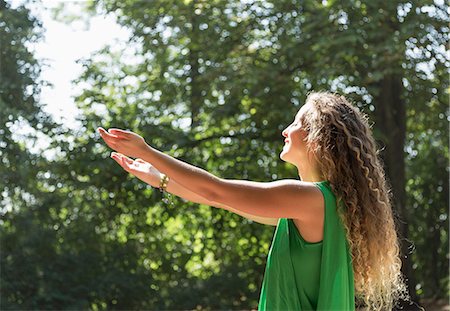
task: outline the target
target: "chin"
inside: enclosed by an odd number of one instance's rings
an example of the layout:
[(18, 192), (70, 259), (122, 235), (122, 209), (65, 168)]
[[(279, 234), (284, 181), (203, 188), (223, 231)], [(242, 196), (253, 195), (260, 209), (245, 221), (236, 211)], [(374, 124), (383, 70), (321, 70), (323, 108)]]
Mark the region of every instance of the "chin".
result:
[(281, 152), (279, 157), (280, 157), (281, 160), (285, 162), (289, 163), (291, 162), (287, 159), (286, 154), (285, 152)]

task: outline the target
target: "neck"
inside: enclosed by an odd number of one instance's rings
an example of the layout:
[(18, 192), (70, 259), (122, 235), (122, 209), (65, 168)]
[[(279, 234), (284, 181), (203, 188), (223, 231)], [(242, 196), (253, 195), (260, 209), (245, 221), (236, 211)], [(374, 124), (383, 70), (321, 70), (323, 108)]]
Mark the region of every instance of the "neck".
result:
[(317, 182), (324, 181), (324, 177), (323, 176), (316, 167), (306, 167), (302, 165), (298, 165), (297, 167), (299, 176), (301, 181), (310, 182)]
[(300, 173), (299, 172), (299, 176), (301, 181), (310, 182), (319, 182), (324, 181), (324, 178), (317, 175), (307, 175)]

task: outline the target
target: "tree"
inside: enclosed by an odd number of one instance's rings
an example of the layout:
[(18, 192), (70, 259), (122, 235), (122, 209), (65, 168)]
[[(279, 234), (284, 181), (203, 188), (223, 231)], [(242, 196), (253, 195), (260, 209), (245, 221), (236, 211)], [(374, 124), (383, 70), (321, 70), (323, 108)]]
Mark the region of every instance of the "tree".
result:
[(40, 183), (48, 165), (47, 160), (40, 155), (30, 151), (29, 147), (36, 143), (38, 130), (44, 134), (50, 134), (56, 129), (50, 117), (42, 111), (39, 101), (39, 93), (43, 82), (39, 78), (41, 65), (29, 50), (28, 45), (38, 41), (42, 36), (40, 22), (33, 17), (24, 5), (12, 9), (9, 3), (0, 0), (0, 150), (1, 162), (0, 169), (1, 209), (0, 213), (1, 247), (1, 282), (2, 290), (1, 309), (18, 308), (25, 297), (33, 296), (39, 290), (36, 282), (42, 275), (40, 263), (50, 261), (52, 253), (51, 246), (53, 242), (52, 232), (43, 225), (47, 223), (46, 213), (42, 213), (42, 207), (54, 201), (48, 191), (42, 193)]
[[(208, 89), (215, 90), (215, 76), (210, 73), (219, 71), (209, 67), (225, 68), (229, 61), (245, 69), (245, 81), (223, 78), (234, 83), (227, 90), (237, 90), (243, 99), (240, 108), (232, 98), (224, 96), (226, 105), (237, 112), (248, 107), (253, 124), (252, 130), (257, 132), (263, 126), (280, 128), (288, 114), (279, 109), (281, 102), (297, 102), (309, 90), (322, 88), (340, 91), (352, 97), (358, 106), (371, 116), (376, 125), (374, 132), (381, 148), (388, 179), (394, 193), (394, 204), (402, 242), (403, 268), (414, 301), (418, 298), (415, 290), (417, 282), (413, 272), (409, 236), (415, 230), (413, 209), (407, 207), (407, 177), (405, 170), (415, 163), (405, 146), (414, 141), (406, 139), (408, 130), (413, 138), (414, 125), (407, 129), (407, 116), (423, 110), (422, 106), (434, 106), (435, 114), (427, 117), (440, 126), (431, 131), (438, 140), (433, 144), (445, 146), (445, 120), (448, 113), (443, 105), (447, 90), (442, 87), (449, 84), (445, 74), (449, 66), (443, 48), (448, 38), (448, 7), (443, 4), (415, 1), (406, 3), (394, 2), (376, 2), (364, 3), (357, 1), (338, 2), (328, 1), (320, 3), (283, 1), (239, 4), (227, 1), (208, 3), (191, 1), (175, 6), (161, 0), (154, 6), (147, 8), (140, 3), (102, 1), (107, 12), (118, 12), (121, 23), (132, 28), (137, 38), (143, 38), (143, 55), (149, 51), (158, 55), (156, 63), (171, 62), (162, 76), (178, 71), (184, 72), (187, 80), (170, 79), (190, 90), (200, 90), (202, 77), (208, 80)], [(439, 215), (441, 220), (436, 226), (432, 225), (434, 258), (443, 258), (448, 238), (444, 228), (447, 222), (447, 211), (436, 208), (430, 217), (434, 219)], [(420, 185), (436, 189), (442, 206), (447, 206), (446, 190), (449, 181), (443, 175), (435, 176), (431, 186)], [(437, 277), (437, 269), (432, 269), (436, 282), (430, 287), (431, 295), (443, 295), (442, 284), (448, 284), (448, 279)], [(449, 172), (444, 163), (449, 156), (441, 149), (434, 156), (440, 166), (428, 171)], [(202, 124), (203, 133), (212, 126), (205, 118), (199, 122), (196, 108), (191, 110), (192, 125)], [(234, 25), (237, 32), (236, 39), (223, 46), (221, 34), (232, 34), (227, 25)], [(202, 101), (206, 107), (211, 101), (205, 89), (203, 95), (188, 98), (192, 106)], [(223, 61), (222, 66), (215, 62), (214, 47), (220, 48)], [(186, 53), (173, 54), (175, 58), (165, 57), (168, 49), (178, 49)], [(268, 138), (277, 138), (263, 130), (258, 136), (264, 142)], [(417, 178), (410, 176), (408, 182), (416, 184)], [(181, 59), (185, 61), (189, 59), (189, 66), (184, 68)], [(176, 30), (167, 35), (163, 34), (169, 29)], [(220, 98), (215, 108), (221, 110)], [(448, 265), (443, 263), (442, 268), (448, 271)], [(432, 144), (421, 148), (430, 150)], [(208, 50), (203, 49), (206, 39)], [(231, 22), (225, 19), (233, 15)], [(236, 116), (229, 121), (233, 125)], [(212, 66), (198, 65), (203, 62)], [(174, 97), (171, 92), (162, 92)], [(296, 85), (293, 80), (304, 85)], [(426, 247), (425, 243), (416, 247)]]
[[(173, 199), (173, 205), (162, 205), (160, 194), (124, 172), (108, 156), (108, 151), (95, 132), (96, 126), (129, 128), (138, 132), (158, 148), (225, 178), (236, 178), (266, 181), (297, 176), (295, 170), (278, 159), (282, 144), (281, 130), (289, 123), (310, 90), (327, 89), (347, 94), (375, 122), (374, 130), (396, 198), (396, 213), (403, 222), (403, 240), (412, 239), (417, 249), (405, 261), (404, 268), (410, 289), (420, 297), (447, 296), (448, 279), (440, 272), (448, 268), (448, 233), (444, 230), (448, 224), (448, 180), (446, 174), (449, 111), (444, 106), (449, 65), (441, 46), (448, 38), (446, 6), (435, 4), (427, 6), (421, 3), (338, 1), (173, 1), (104, 1), (88, 3), (82, 14), (115, 14), (121, 24), (132, 31), (130, 41), (108, 46), (82, 61), (85, 72), (74, 82), (88, 86), (74, 99), (83, 112), (80, 121), (83, 126), (76, 132), (70, 132), (62, 126), (46, 126), (36, 98), (20, 106), (9, 97), (27, 98), (27, 84), (38, 85), (38, 64), (23, 45), (11, 44), (33, 38), (33, 19), (24, 7), (12, 9), (4, 1), (1, 13), (1, 99), (4, 137), (0, 139), (3, 165), (0, 172), (5, 176), (2, 206), (13, 206), (15, 210), (2, 215), (2, 308), (79, 309), (247, 309), (256, 307), (273, 228), (261, 226), (228, 212)], [(53, 138), (51, 148), (58, 151), (51, 161), (32, 153), (14, 138), (13, 122), (25, 119), (31, 127), (43, 131)], [(403, 254), (411, 254), (405, 242)], [(425, 258), (432, 253), (433, 262)]]

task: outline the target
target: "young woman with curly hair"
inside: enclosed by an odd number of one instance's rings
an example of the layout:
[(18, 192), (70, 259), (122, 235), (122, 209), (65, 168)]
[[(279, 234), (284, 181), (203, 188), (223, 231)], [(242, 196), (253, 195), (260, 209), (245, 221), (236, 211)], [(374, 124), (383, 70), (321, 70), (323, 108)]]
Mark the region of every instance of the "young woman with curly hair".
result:
[(259, 302), (258, 310), (355, 310), (355, 302), (369, 310), (391, 310), (397, 299), (409, 299), (401, 271), (401, 263), (399, 241), (392, 209), (392, 197), (367, 116), (361, 112), (344, 97), (326, 92), (315, 92), (308, 95), (306, 102), (297, 113), (293, 122), (281, 133), (286, 141), (279, 158), (296, 166), (301, 180), (286, 179), (269, 182), (222, 179), (202, 169), (171, 157), (148, 145), (142, 137), (132, 132), (118, 129), (105, 130), (99, 127), (99, 132), (109, 147), (117, 151), (112, 153), (112, 157), (126, 170), (154, 187), (158, 187), (191, 201), (225, 209), (261, 223), (277, 226), (268, 256)]

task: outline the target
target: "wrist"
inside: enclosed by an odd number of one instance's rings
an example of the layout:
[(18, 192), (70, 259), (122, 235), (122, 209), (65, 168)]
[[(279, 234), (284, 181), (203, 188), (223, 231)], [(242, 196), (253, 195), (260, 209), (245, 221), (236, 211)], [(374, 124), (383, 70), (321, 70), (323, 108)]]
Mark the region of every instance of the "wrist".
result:
[(145, 144), (136, 150), (136, 154), (133, 155), (133, 157), (138, 158), (140, 158), (148, 162), (149, 162), (148, 159), (149, 153), (151, 153), (153, 148), (147, 144)]
[(152, 187), (154, 188), (158, 188), (160, 183), (160, 180), (161, 178), (159, 173), (155, 174), (151, 174), (146, 182)]
[(161, 191), (167, 191), (167, 187), (170, 179), (169, 178), (166, 174), (160, 172), (159, 177), (160, 175), (158, 187), (160, 190)]

